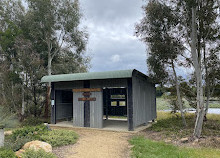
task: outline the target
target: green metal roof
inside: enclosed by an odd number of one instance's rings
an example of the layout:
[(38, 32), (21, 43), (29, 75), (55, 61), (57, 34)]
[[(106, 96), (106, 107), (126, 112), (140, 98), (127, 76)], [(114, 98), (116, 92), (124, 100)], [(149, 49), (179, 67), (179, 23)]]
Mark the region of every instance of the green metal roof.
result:
[(121, 70), (115, 71), (97, 72), (82, 73), (64, 74), (56, 75), (46, 76), (42, 77), (41, 82), (53, 82), (68, 81), (85, 80), (103, 79), (123, 78), (131, 78), (133, 73), (133, 71), (138, 71), (134, 69), (130, 69), (132, 70)]

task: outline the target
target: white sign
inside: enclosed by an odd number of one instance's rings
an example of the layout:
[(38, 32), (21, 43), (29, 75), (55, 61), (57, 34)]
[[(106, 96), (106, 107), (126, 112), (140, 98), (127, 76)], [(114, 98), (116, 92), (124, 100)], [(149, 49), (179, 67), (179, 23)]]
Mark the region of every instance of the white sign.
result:
[(53, 100), (51, 100), (51, 105), (54, 106), (55, 105), (55, 101)]

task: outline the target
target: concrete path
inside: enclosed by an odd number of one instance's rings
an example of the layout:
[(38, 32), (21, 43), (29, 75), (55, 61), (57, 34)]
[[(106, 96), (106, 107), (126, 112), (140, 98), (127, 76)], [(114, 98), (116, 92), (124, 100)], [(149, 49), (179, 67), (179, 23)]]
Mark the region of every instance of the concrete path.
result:
[(128, 140), (132, 135), (131, 133), (107, 131), (102, 131), (93, 129), (75, 128), (77, 129), (71, 128), (71, 130), (73, 130), (80, 135), (78, 142), (76, 144), (62, 147), (56, 148), (52, 151), (60, 158), (128, 158), (130, 154), (129, 151), (130, 151), (130, 147), (128, 141)]

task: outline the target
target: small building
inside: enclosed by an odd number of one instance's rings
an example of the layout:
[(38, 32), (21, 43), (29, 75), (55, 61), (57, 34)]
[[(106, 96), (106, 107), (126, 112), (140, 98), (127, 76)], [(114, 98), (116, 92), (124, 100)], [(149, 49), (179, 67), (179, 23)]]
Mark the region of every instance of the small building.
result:
[(132, 132), (137, 126), (145, 125), (156, 118), (156, 91), (155, 84), (151, 82), (146, 75), (134, 69), (132, 70), (125, 70), (102, 72), (79, 73), (44, 76), (41, 80), (42, 83), (51, 82), (51, 123), (54, 124), (68, 120), (73, 126), (97, 128), (103, 128), (105, 125), (105, 121), (111, 118), (124, 118), (126, 123), (127, 129)]

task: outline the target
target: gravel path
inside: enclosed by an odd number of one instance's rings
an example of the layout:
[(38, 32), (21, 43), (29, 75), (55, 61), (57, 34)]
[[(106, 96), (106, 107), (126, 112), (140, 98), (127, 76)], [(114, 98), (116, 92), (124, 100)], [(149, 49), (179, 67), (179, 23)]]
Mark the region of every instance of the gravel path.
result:
[(62, 147), (60, 147), (53, 149), (53, 152), (60, 158), (128, 158), (130, 154), (129, 152), (130, 146), (128, 142), (128, 139), (133, 135), (129, 133), (118, 132), (106, 131), (97, 130), (89, 129), (77, 128), (75, 129), (71, 129), (73, 130), (80, 135), (78, 142), (76, 144)]

